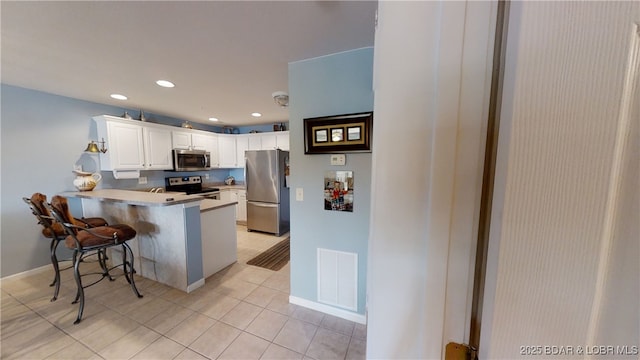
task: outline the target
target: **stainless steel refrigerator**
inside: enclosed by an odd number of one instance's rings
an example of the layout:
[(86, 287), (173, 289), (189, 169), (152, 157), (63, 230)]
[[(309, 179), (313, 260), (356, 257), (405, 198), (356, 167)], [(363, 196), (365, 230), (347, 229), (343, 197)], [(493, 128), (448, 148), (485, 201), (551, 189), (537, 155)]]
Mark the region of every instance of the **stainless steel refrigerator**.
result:
[(280, 150), (262, 150), (258, 151), (245, 151), (245, 179), (247, 194), (247, 229), (271, 233), (279, 236), (289, 231), (289, 221), (290, 217), (289, 206), (289, 189), (287, 184), (288, 174), (289, 152)]

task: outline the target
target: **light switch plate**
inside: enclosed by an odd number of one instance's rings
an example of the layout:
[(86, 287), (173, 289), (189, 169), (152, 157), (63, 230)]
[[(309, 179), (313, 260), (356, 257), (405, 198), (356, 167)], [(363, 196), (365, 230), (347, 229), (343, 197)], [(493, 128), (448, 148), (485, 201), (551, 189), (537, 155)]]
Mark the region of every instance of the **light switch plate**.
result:
[(147, 177), (140, 176), (138, 180), (138, 184), (147, 184)]
[(331, 165), (344, 166), (346, 163), (346, 155), (344, 154), (332, 154), (331, 157)]
[(296, 201), (303, 201), (303, 188), (296, 188)]

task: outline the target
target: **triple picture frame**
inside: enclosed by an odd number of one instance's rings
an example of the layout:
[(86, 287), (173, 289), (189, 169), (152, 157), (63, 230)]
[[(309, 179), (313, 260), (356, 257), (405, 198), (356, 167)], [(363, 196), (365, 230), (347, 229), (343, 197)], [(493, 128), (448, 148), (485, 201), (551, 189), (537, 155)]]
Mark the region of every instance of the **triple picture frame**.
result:
[(304, 118), (305, 154), (322, 154), (340, 152), (371, 152), (372, 128), (373, 112), (358, 113), (309, 118)]

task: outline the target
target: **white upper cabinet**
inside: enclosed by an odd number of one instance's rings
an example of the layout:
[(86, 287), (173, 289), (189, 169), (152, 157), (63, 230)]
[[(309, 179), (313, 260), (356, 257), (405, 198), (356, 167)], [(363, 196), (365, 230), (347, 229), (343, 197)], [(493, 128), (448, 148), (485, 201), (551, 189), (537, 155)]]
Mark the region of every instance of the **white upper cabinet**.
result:
[(118, 170), (169, 170), (173, 169), (172, 156), (172, 149), (185, 149), (204, 150), (209, 152), (211, 156), (211, 168), (244, 168), (246, 150), (265, 150), (276, 149), (289, 150), (289, 131), (243, 134), (236, 135), (230, 134), (221, 134), (205, 131), (180, 128), (159, 124), (143, 122), (106, 115), (93, 117), (97, 124), (98, 134), (98, 140), (104, 139), (107, 152), (100, 154), (100, 169), (105, 171)]
[(100, 164), (101, 170), (139, 170), (144, 169), (144, 140), (141, 126), (117, 121), (111, 121), (105, 116), (94, 118), (97, 124), (98, 136), (99, 139), (104, 139), (107, 153), (100, 153)]
[(249, 138), (247, 134), (243, 134), (239, 135), (235, 135), (236, 141), (236, 167), (240, 168), (244, 167), (245, 160), (244, 155), (245, 157), (245, 151), (249, 149)]
[(265, 133), (260, 135), (262, 135), (261, 143), (262, 147), (263, 150), (268, 150), (277, 149), (277, 142), (275, 133)]
[(191, 149), (192, 143), (191, 133), (183, 131), (175, 131), (175, 130), (171, 132), (173, 147), (173, 148), (178, 149)]
[(277, 148), (288, 151), (290, 150), (290, 141), (289, 137), (290, 135), (289, 131), (284, 131), (280, 132), (275, 133)]
[(245, 150), (262, 150), (262, 133), (253, 133), (251, 134), (245, 134), (235, 135), (236, 139), (236, 154), (237, 158), (236, 163), (238, 168), (243, 168), (245, 164)]
[(235, 168), (237, 163), (236, 148), (236, 135), (218, 134), (218, 144), (219, 168)]
[[(262, 134), (257, 133), (259, 134), (250, 134), (246, 135), (247, 136), (248, 142), (248, 146), (247, 150), (262, 150)], [(246, 136), (242, 135), (240, 136)]]
[(260, 134), (261, 136), (261, 145), (263, 150), (270, 150), (274, 149), (289, 150), (289, 131), (282, 131), (280, 132), (276, 132), (264, 133)]
[(100, 154), (100, 170), (153, 170), (172, 169), (171, 153), (172, 145), (171, 132), (160, 125), (143, 125), (127, 120), (106, 115), (93, 118), (97, 122), (98, 138), (105, 139), (107, 152)]
[(218, 134), (203, 131), (195, 130), (186, 131), (182, 130), (175, 130), (171, 132), (172, 138), (173, 148), (177, 149), (200, 150), (204, 150), (209, 152), (211, 157), (210, 163), (212, 168), (219, 168), (219, 147)]
[(167, 170), (173, 168), (172, 155), (172, 142), (171, 131), (160, 127), (144, 126), (143, 130), (145, 157), (145, 169), (154, 170)]

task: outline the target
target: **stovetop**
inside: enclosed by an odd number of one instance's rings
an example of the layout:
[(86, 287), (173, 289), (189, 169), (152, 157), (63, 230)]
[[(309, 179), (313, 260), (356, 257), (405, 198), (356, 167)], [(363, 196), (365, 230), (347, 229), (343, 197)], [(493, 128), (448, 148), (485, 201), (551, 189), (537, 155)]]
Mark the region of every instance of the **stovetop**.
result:
[(209, 187), (202, 187), (202, 176), (185, 176), (183, 177), (169, 177), (165, 178), (165, 189), (168, 193), (169, 191), (178, 192), (186, 192), (187, 195), (196, 194), (201, 194), (215, 192), (219, 191), (219, 188)]

